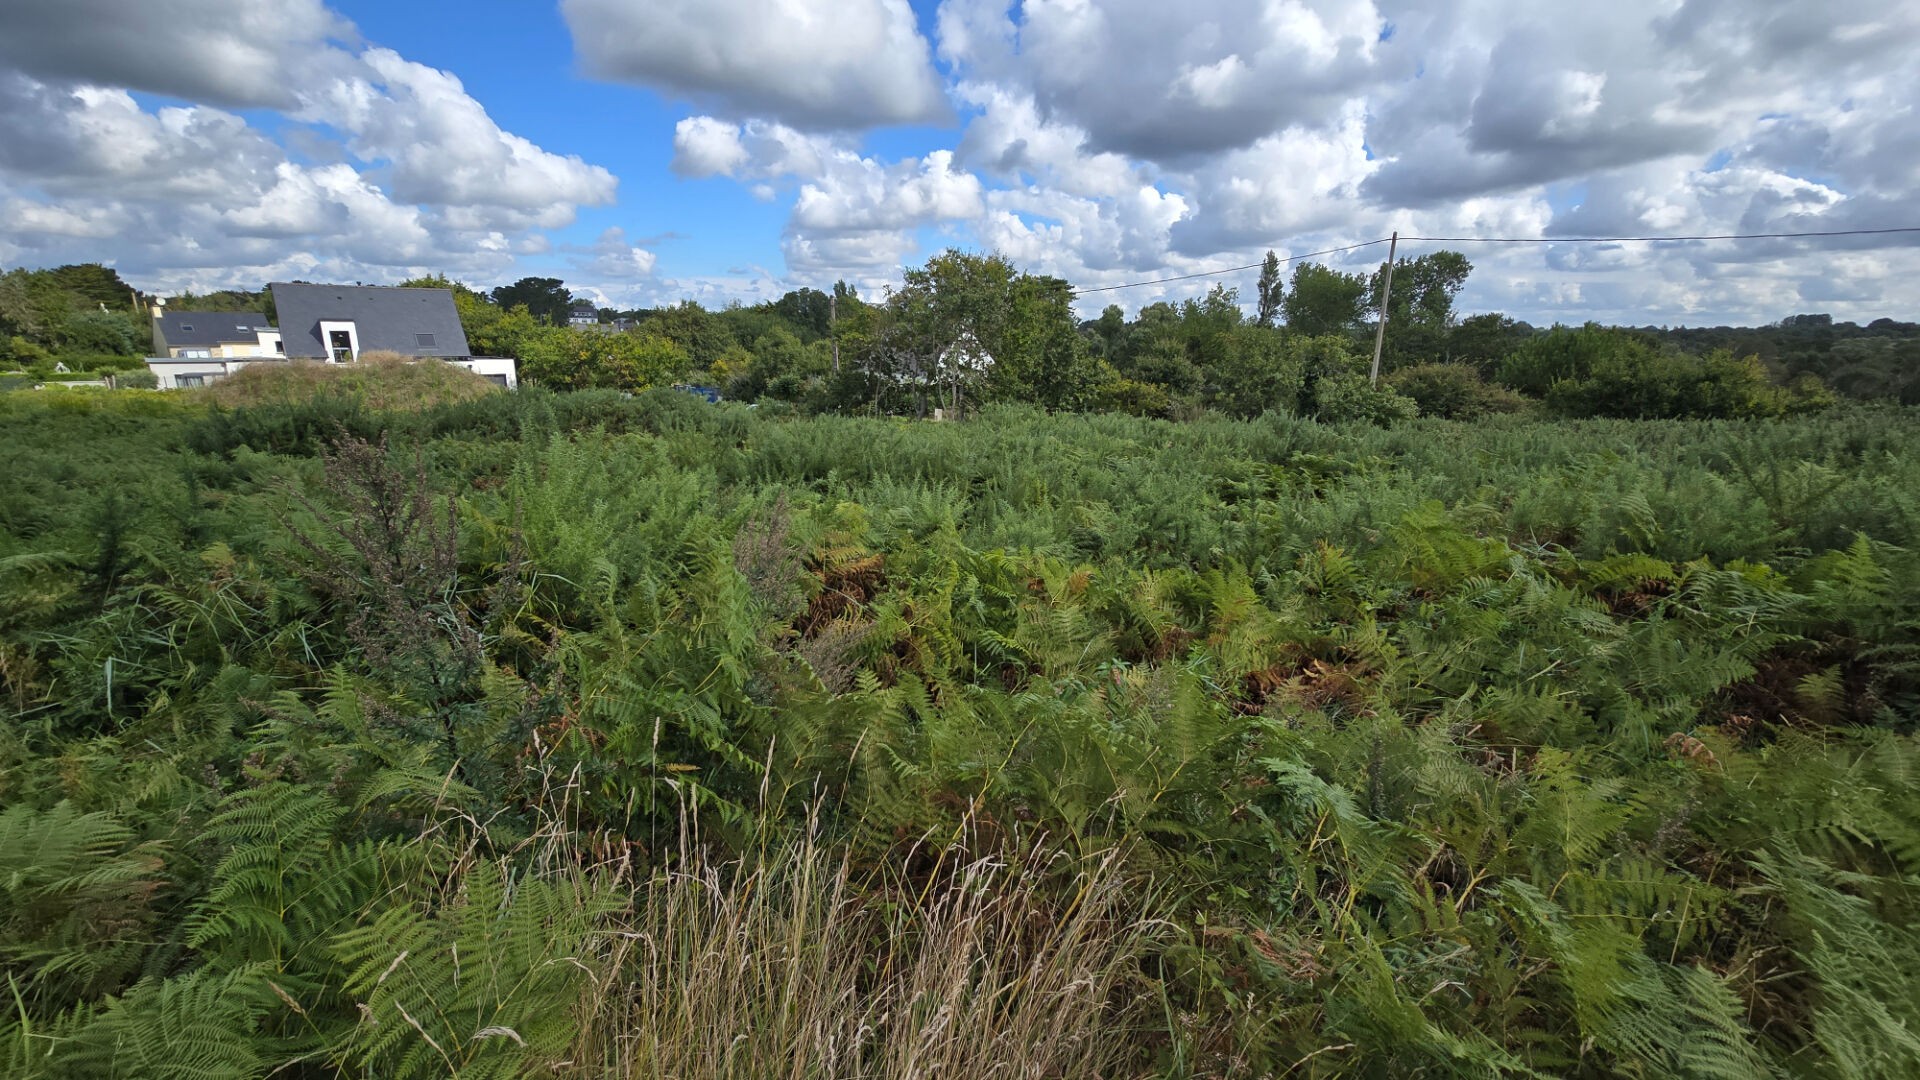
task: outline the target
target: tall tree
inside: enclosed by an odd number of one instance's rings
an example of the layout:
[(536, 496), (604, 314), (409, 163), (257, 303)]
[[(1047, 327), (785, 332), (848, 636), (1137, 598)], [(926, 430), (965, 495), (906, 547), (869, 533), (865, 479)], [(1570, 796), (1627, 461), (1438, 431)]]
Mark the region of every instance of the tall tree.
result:
[(787, 292), (772, 304), (773, 312), (789, 323), (795, 332), (801, 335), (803, 342), (828, 336), (835, 298), (817, 289), (804, 288)]
[(1316, 263), (1299, 263), (1294, 270), (1291, 284), (1281, 304), (1288, 327), (1299, 333), (1312, 336), (1346, 332), (1362, 322), (1369, 281), (1361, 275), (1344, 273)]
[(1270, 249), (1266, 253), (1257, 285), (1257, 312), (1255, 321), (1258, 326), (1271, 328), (1280, 312), (1284, 294), (1284, 283), (1280, 273), (1280, 265), (1276, 253)]
[[(1454, 300), (1470, 275), (1472, 263), (1459, 252), (1442, 250), (1412, 259), (1401, 259), (1396, 263), (1390, 302), (1391, 308), (1389, 326), (1415, 324), (1439, 331), (1452, 326)], [(1368, 306), (1374, 313), (1379, 311), (1383, 277), (1377, 270), (1368, 281)]]
[[(1454, 325), (1454, 300), (1471, 273), (1472, 265), (1461, 253), (1443, 250), (1411, 259), (1400, 259), (1395, 265), (1385, 339), (1384, 366), (1389, 371), (1417, 364), (1445, 360), (1449, 354), (1449, 341)], [(1376, 271), (1368, 282), (1368, 307), (1378, 318), (1383, 275)]]
[(565, 325), (573, 298), (561, 279), (551, 278), (525, 277), (511, 285), (498, 287), (492, 291), (491, 300), (503, 310), (524, 305), (534, 317), (551, 325)]
[(97, 263), (62, 265), (47, 272), (53, 283), (73, 296), (76, 305), (98, 311), (102, 304), (109, 310), (132, 310), (133, 290), (113, 269)]
[(695, 368), (705, 368), (737, 351), (739, 346), (732, 329), (723, 321), (696, 301), (687, 298), (676, 305), (656, 309), (642, 324), (646, 331), (658, 334), (676, 344), (689, 355)]

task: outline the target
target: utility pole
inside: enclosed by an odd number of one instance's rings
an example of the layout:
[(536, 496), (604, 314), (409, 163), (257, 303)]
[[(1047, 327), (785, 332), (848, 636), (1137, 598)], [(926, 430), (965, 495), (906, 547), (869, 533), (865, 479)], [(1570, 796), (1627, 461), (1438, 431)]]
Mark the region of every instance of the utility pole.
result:
[(835, 293), (830, 295), (830, 336), (832, 340), (833, 362), (833, 371), (836, 376), (840, 373), (840, 365), (839, 346), (837, 336), (837, 286)]
[(1397, 230), (1392, 233), (1389, 256), (1386, 264), (1376, 338), (1376, 342), (1371, 369), (1371, 383), (1377, 387), (1380, 372), (1382, 351), (1384, 342), (1384, 334), (1388, 316), (1391, 285), (1397, 250)]

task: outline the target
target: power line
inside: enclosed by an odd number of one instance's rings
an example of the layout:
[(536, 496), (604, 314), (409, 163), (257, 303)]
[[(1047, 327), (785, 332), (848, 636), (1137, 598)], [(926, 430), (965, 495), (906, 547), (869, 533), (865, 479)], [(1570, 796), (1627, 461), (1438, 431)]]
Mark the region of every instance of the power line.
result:
[(1515, 244), (1600, 243), (1800, 238), (1920, 233), (1920, 227), (1895, 227), (1887, 228), (1769, 233), (1685, 235), (1673, 236), (1555, 237), (1534, 238), (1518, 237), (1425, 237), (1417, 236), (1401, 237), (1412, 241), (1459, 243), (1502, 243)]
[[(1252, 264), (1216, 270), (1097, 288), (1074, 290), (1080, 295), (1104, 292), (1130, 288), (1241, 272), (1263, 266), (1263, 260)], [(1297, 255), (1277, 261), (1282, 265), (1305, 259), (1357, 250), (1389, 242), (1389, 238), (1381, 238), (1352, 245)]]
[[(1399, 239), (1422, 242), (1460, 243), (1535, 244), (1655, 242), (1804, 238), (1920, 233), (1920, 226), (1909, 227), (1768, 233), (1679, 235), (1673, 236), (1556, 237), (1438, 237), (1406, 236)], [(1074, 290), (1077, 296), (1237, 273), (1263, 266), (1264, 261), (1246, 265), (1096, 288)], [(1357, 250), (1390, 242), (1390, 236), (1348, 246), (1307, 253), (1279, 260), (1280, 266), (1305, 259)]]

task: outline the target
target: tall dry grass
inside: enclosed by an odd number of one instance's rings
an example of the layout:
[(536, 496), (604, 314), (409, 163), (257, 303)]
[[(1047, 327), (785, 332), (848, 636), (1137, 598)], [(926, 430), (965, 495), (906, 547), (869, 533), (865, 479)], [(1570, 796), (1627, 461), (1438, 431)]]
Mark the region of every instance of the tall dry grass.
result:
[(1162, 898), (1124, 875), (1120, 851), (1082, 857), (1041, 851), (967, 858), (911, 852), (899, 863), (867, 868), (810, 826), (768, 833), (781, 839), (743, 856), (711, 854), (684, 835), (670, 868), (643, 869), (626, 844), (599, 842), (569, 827), (566, 802), (578, 778), (552, 790), (532, 834), (501, 849), (486, 824), (459, 813), (421, 836), (420, 845), (457, 853), (409, 903), (433, 920), (457, 922), (484, 907), (487, 922), (510, 928), (490, 955), (417, 932), (389, 940), (376, 931), (358, 965), (379, 978), (355, 989), (367, 1017), (355, 1040), (415, 1066), (408, 1074), (559, 1076), (575, 1080), (923, 1080), (930, 1077), (1107, 1080), (1158, 1075), (1155, 1058), (1173, 1036), (1163, 999), (1144, 973), (1178, 931), (1155, 915)]
[(1150, 915), (1149, 898), (1127, 887), (1112, 856), (1067, 865), (1041, 856), (976, 858), (915, 887), (902, 878), (857, 873), (846, 857), (806, 838), (754, 865), (695, 861), (640, 886), (620, 983), (608, 987), (578, 1057), (599, 1063), (578, 1076), (902, 1080), (931, 1077), (1112, 1078), (1150, 1074), (1153, 1048), (1166, 1034), (1166, 1014), (1141, 973), (1141, 962), (1168, 928)]
[(416, 360), (397, 353), (376, 351), (365, 353), (353, 364), (332, 364), (303, 360), (252, 363), (199, 392), (218, 404), (229, 407), (295, 404), (330, 395), (352, 399), (369, 409), (379, 411), (413, 411), (477, 398), (500, 389), (487, 379), (454, 365), (434, 360)]

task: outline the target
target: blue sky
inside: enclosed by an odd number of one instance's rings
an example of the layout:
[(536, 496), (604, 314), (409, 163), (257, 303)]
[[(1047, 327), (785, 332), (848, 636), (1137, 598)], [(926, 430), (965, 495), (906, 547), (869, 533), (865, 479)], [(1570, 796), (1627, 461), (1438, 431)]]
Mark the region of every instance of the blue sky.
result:
[[(843, 278), (873, 293), (945, 245), (995, 252), (1088, 289), (1215, 270), (1387, 235), (1538, 236), (1802, 231), (1920, 226), (1920, 13), (1899, 1), (1625, 0), (1603, 6), (1523, 0), (1203, 0), (1176, 6), (1157, 0), (474, 0), (10, 0), (0, 11), (0, 266), (102, 260), (153, 291), (257, 286), (275, 278), (389, 281), (437, 270), (482, 286), (546, 274), (615, 306), (761, 299)], [(1462, 303), (1542, 322), (1761, 323), (1809, 309), (1859, 319), (1920, 316), (1920, 253), (1911, 235), (1688, 245), (1465, 247), (1477, 267)], [(1250, 293), (1251, 273), (1100, 294), (1131, 308), (1225, 284)], [(1373, 250), (1333, 261), (1365, 270)]]
[[(680, 278), (733, 278), (758, 272), (783, 274), (781, 255), (768, 239), (778, 237), (788, 217), (786, 205), (754, 198), (744, 187), (725, 178), (686, 178), (672, 173), (674, 126), (692, 111), (685, 101), (645, 86), (597, 79), (582, 70), (565, 21), (556, 12), (513, 0), (417, 0), (404, 4), (343, 0), (330, 6), (353, 21), (370, 43), (406, 45), (401, 51), (410, 59), (454, 72), (505, 130), (535, 134), (542, 148), (605, 166), (623, 181), (618, 205), (581, 209), (577, 223), (554, 233), (557, 247), (587, 248), (609, 227), (620, 227), (630, 239), (644, 240)], [(952, 142), (954, 129), (904, 124), (861, 133), (857, 143), (869, 153), (897, 160)], [(578, 276), (569, 251), (521, 259), (520, 270), (569, 278)], [(913, 10), (923, 32), (932, 33), (935, 5), (918, 3)], [(923, 230), (929, 251), (937, 249), (941, 230)], [(794, 282), (818, 287), (832, 284), (829, 278)]]

